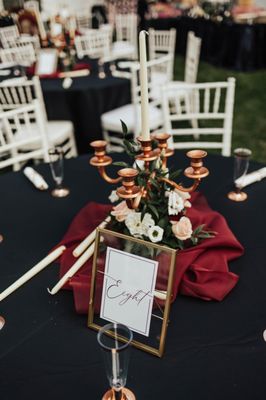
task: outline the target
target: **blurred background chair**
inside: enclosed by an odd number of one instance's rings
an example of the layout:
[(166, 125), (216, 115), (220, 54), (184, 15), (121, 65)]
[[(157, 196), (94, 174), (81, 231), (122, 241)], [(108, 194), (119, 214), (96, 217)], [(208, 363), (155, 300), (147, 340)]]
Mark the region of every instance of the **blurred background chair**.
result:
[(13, 62), (20, 65), (25, 66), (31, 66), (35, 61), (36, 63), (36, 54), (33, 45), (30, 43), (25, 43), (27, 44), (16, 42), (14, 47), (2, 49), (0, 49), (0, 58), (2, 63), (6, 63)]
[[(49, 161), (48, 154), (48, 149), (49, 145), (47, 139), (44, 122), (39, 104), (37, 100), (34, 100), (31, 104), (0, 113), (0, 169), (12, 166), (13, 170), (19, 170), (28, 160), (41, 159), (47, 162)], [(34, 119), (34, 123), (31, 123), (32, 119)]]
[(0, 85), (0, 108), (4, 111), (6, 111), (38, 101), (40, 111), (44, 122), (44, 126), (48, 144), (51, 147), (60, 145), (63, 149), (66, 158), (74, 157), (77, 156), (77, 152), (74, 134), (74, 129), (71, 121), (48, 121), (45, 108), (42, 91), (39, 79), (36, 75), (30, 81), (25, 78), (19, 78), (3, 81)]
[(20, 34), (16, 25), (13, 25), (9, 26), (0, 28), (0, 40), (3, 48), (8, 48), (14, 46), (15, 43), (19, 37)]
[[(172, 56), (171, 76), (171, 80), (173, 79), (174, 69), (175, 48), (176, 44), (176, 29), (172, 28), (169, 30), (157, 30), (150, 28), (148, 32), (149, 34), (148, 38), (149, 54), (149, 58), (150, 60), (158, 58), (168, 54)], [(159, 74), (156, 78), (160, 78)]]
[[(135, 139), (141, 134), (141, 114), (140, 81), (140, 67), (139, 63), (132, 63), (130, 68), (131, 84), (131, 104), (126, 105), (102, 114), (101, 120), (104, 138), (108, 142), (107, 151), (124, 151), (121, 123), (121, 119), (126, 124), (129, 134), (130, 132)], [(169, 65), (169, 55), (159, 59), (153, 60), (147, 62), (147, 71), (149, 79), (148, 87), (149, 91), (149, 113), (150, 129), (153, 133), (163, 126), (163, 116), (161, 108), (161, 96), (154, 95), (156, 94), (158, 89), (157, 82), (151, 79), (153, 68), (159, 65)]]
[[(162, 100), (164, 124), (164, 131), (172, 135), (172, 140), (169, 142), (171, 147), (175, 149), (203, 148), (210, 149), (221, 149), (222, 156), (229, 156), (231, 153), (231, 146), (233, 115), (235, 91), (235, 78), (229, 78), (226, 82), (184, 84), (177, 82), (172, 82), (164, 86), (162, 90)], [(187, 137), (196, 136), (205, 136), (207, 140), (195, 141), (186, 141)], [(197, 120), (197, 127), (190, 127), (190, 120)], [(177, 137), (177, 141), (173, 140)], [(184, 101), (185, 107), (183, 105)]]
[(111, 52), (112, 58), (116, 59), (123, 58), (127, 58), (136, 59), (137, 57), (138, 46), (137, 45), (137, 14), (129, 13), (131, 14), (117, 14), (115, 17), (115, 33), (116, 39), (112, 46)]

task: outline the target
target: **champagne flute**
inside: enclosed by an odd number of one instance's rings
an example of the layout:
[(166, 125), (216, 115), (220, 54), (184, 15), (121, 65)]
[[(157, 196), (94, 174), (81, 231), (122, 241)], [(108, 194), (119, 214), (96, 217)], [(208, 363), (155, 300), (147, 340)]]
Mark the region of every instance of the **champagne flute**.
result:
[(63, 149), (60, 147), (56, 147), (48, 151), (49, 155), (50, 165), (52, 176), (55, 182), (56, 186), (51, 192), (52, 196), (57, 197), (59, 198), (68, 196), (70, 192), (70, 190), (62, 185), (63, 181), (64, 174), (64, 170), (63, 161), (64, 157)]
[(247, 195), (246, 193), (242, 191), (242, 189), (244, 185), (244, 178), (248, 169), (249, 164), (249, 160), (252, 153), (250, 149), (244, 148), (238, 148), (234, 150), (234, 180), (235, 190), (228, 193), (228, 198), (231, 200), (239, 202), (247, 199)]
[[(133, 339), (133, 335), (130, 329), (124, 325), (116, 323), (109, 323), (100, 329), (97, 336), (98, 342), (102, 350), (107, 378), (108, 378), (111, 389), (106, 392), (101, 400), (136, 400), (135, 396), (129, 389), (125, 388), (127, 377), (130, 349), (130, 345)], [(123, 342), (119, 341), (122, 336)]]

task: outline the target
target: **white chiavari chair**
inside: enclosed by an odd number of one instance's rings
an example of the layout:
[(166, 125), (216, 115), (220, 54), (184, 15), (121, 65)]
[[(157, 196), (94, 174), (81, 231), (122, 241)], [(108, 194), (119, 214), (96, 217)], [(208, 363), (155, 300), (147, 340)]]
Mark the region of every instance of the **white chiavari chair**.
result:
[(9, 26), (0, 28), (0, 39), (2, 46), (4, 49), (7, 48), (12, 47), (15, 43), (19, 36), (19, 32), (17, 27), (16, 25), (13, 25)]
[[(135, 138), (139, 136), (141, 132), (141, 120), (140, 116), (141, 112), (140, 95), (140, 67), (139, 63), (132, 63), (130, 68), (131, 84), (131, 103), (105, 113), (101, 116), (101, 120), (104, 137), (108, 144), (107, 149), (109, 151), (123, 151), (123, 142), (121, 132), (121, 118), (127, 126), (129, 133), (132, 133)], [(149, 123), (151, 132), (154, 132), (163, 126), (163, 117), (161, 107), (161, 97), (153, 95), (158, 87), (155, 81), (151, 79), (152, 71), (154, 67), (168, 62), (169, 55), (156, 60), (147, 61), (147, 71), (149, 79), (148, 85), (149, 95)]]
[(188, 31), (187, 42), (186, 54), (185, 63), (185, 68), (184, 81), (188, 83), (195, 83), (197, 80), (198, 69), (200, 57), (201, 45), (201, 38), (196, 37), (194, 33), (195, 32), (190, 31), (189, 33)]
[(35, 61), (36, 63), (36, 56), (34, 48), (32, 44), (28, 43), (24, 44), (25, 43), (16, 42), (14, 46), (10, 48), (0, 49), (0, 58), (2, 63), (6, 63), (13, 62), (20, 65), (27, 66), (31, 66)]
[(71, 121), (48, 121), (41, 87), (39, 78), (35, 75), (32, 80), (28, 80), (25, 78), (17, 78), (4, 81), (0, 84), (0, 108), (5, 111), (29, 104), (36, 100), (38, 101), (43, 118), (47, 139), (50, 147), (60, 145), (63, 149), (66, 158), (77, 156), (77, 152), (74, 134), (74, 129)]
[[(231, 144), (235, 87), (235, 78), (229, 78), (226, 82), (184, 84), (177, 82), (171, 82), (164, 86), (162, 90), (162, 100), (164, 120), (164, 130), (171, 135), (172, 139), (170, 147), (177, 149), (202, 148), (211, 149), (221, 149), (222, 156), (229, 156), (231, 152)], [(200, 141), (185, 141), (192, 136), (201, 136)], [(190, 127), (190, 120), (196, 120), (198, 123), (196, 127)], [(201, 138), (207, 134), (206, 140)], [(173, 141), (176, 137), (177, 141)], [(184, 101), (185, 107), (183, 105)]]
[(35, 12), (39, 12), (40, 10), (39, 2), (35, 0), (29, 0), (25, 2), (24, 3), (24, 9), (31, 10)]
[(35, 55), (37, 55), (41, 47), (39, 37), (36, 35), (32, 36), (30, 35), (24, 34), (20, 36), (19, 37), (15, 43), (16, 47), (17, 45), (19, 46), (20, 44), (25, 45), (31, 44), (33, 46), (35, 53)]
[(75, 45), (78, 57), (83, 58), (84, 56), (88, 56), (92, 58), (104, 58), (108, 59), (110, 55), (110, 31), (106, 30), (100, 30), (92, 29), (90, 30), (86, 30), (86, 35), (80, 36), (75, 36)]
[(117, 14), (115, 17), (115, 28), (116, 40), (113, 44), (111, 52), (112, 58), (116, 59), (123, 58), (130, 58), (132, 59), (137, 58), (137, 14)]
[[(23, 164), (28, 160), (41, 159), (47, 162), (49, 161), (48, 154), (49, 145), (45, 131), (45, 127), (38, 101), (36, 100), (30, 104), (4, 112), (5, 111), (0, 112), (0, 169), (12, 166), (15, 171), (20, 169)], [(33, 124), (32, 122), (33, 117), (35, 122)]]
[[(176, 29), (172, 28), (169, 30), (156, 30), (150, 27), (149, 32), (148, 40), (149, 46), (149, 59), (155, 59), (163, 56), (169, 54), (172, 56), (172, 64), (170, 74), (171, 72), (171, 80), (173, 79), (174, 69), (175, 48), (176, 44)], [(155, 78), (160, 80), (161, 76), (159, 75)]]
[(76, 20), (76, 24), (77, 28), (78, 31), (83, 34), (83, 31), (85, 34), (87, 29), (92, 29), (92, 15), (90, 10), (88, 9), (84, 9), (86, 10), (81, 10), (77, 11), (75, 16)]

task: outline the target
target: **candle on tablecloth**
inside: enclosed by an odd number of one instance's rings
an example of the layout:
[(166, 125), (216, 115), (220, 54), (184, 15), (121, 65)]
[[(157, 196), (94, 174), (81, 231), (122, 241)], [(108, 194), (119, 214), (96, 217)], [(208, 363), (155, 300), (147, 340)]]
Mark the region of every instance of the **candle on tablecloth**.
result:
[(139, 42), (140, 64), (140, 76), (141, 98), (141, 135), (143, 140), (150, 140), (149, 121), (149, 104), (148, 89), (147, 66), (146, 38), (147, 32), (142, 30), (139, 35)]
[(84, 265), (86, 261), (88, 261), (93, 254), (94, 252), (95, 247), (95, 243), (93, 243), (80, 257), (66, 273), (50, 291), (48, 288), (48, 292), (53, 295), (57, 293), (67, 282), (70, 278), (74, 276), (77, 271)]
[[(74, 257), (79, 257), (86, 249), (95, 239), (96, 235), (96, 229), (89, 234), (73, 251), (73, 253), (72, 253)], [(110, 222), (111, 218), (109, 216), (97, 227), (102, 228), (103, 228)]]
[(0, 294), (0, 301), (1, 301), (17, 289), (34, 276), (39, 272), (58, 258), (63, 253), (66, 248), (65, 246), (61, 246), (57, 248), (37, 264), (28, 271)]

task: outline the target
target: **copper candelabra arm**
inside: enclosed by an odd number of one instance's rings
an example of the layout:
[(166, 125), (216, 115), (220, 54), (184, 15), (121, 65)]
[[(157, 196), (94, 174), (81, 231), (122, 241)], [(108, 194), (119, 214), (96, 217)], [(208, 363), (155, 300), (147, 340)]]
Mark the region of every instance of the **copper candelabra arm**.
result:
[(140, 190), (139, 194), (133, 199), (127, 199), (126, 202), (129, 209), (133, 209), (134, 210), (138, 209), (141, 200), (144, 194), (145, 190), (143, 187)]
[(170, 185), (170, 186), (183, 192), (187, 192), (189, 193), (195, 191), (199, 185), (201, 181), (201, 179), (195, 179), (194, 184), (191, 186), (186, 188), (181, 185), (178, 184), (173, 181), (170, 180), (166, 178), (161, 178), (162, 181), (165, 182)]
[(98, 170), (101, 176), (106, 182), (111, 184), (115, 184), (119, 183), (122, 179), (121, 177), (116, 178), (112, 178), (108, 176), (106, 172), (105, 167), (100, 167), (102, 166), (98, 167)]

